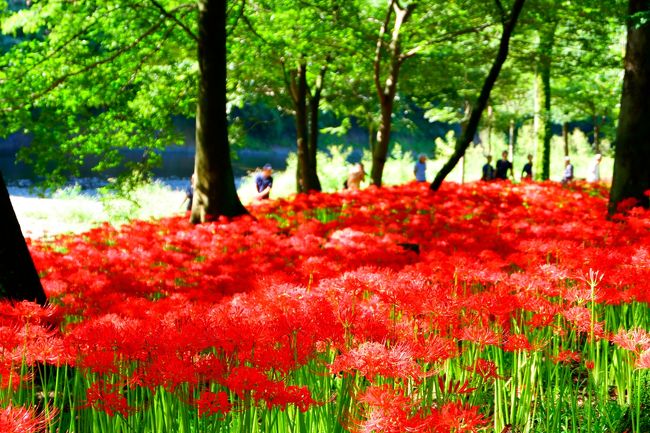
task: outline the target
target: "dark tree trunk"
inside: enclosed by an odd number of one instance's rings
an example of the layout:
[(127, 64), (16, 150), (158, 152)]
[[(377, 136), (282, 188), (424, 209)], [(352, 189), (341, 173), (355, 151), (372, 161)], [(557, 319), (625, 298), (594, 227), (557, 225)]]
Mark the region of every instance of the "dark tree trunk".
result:
[(15, 300), (23, 300), (32, 301), (42, 305), (46, 304), (46, 297), (38, 274), (33, 262), (24, 237), (10, 200), (8, 189), (0, 172), (0, 224), (2, 228), (0, 236), (0, 297)]
[(526, 0), (515, 0), (509, 16), (504, 18), (503, 30), (497, 54), (488, 75), (485, 80), (479, 96), (471, 113), (467, 127), (463, 132), (461, 139), (457, 141), (454, 153), (450, 158), (448, 162), (444, 165), (431, 184), (430, 189), (435, 191), (439, 189), (446, 177), (453, 169), (463, 156), (473, 139), (478, 127), (482, 113), (487, 105), (491, 91), (500, 73), (502, 67), (508, 56), (510, 39), (515, 28), (520, 14)]
[(593, 118), (593, 142), (594, 152), (597, 154), (601, 153), (600, 152), (600, 126), (601, 126), (599, 122), (598, 116), (594, 115)]
[(219, 216), (235, 216), (247, 213), (237, 194), (231, 162), (228, 138), (228, 126), (226, 110), (226, 2), (217, 0), (199, 0), (199, 32), (198, 55), (200, 72), (196, 124), (195, 192), (190, 221), (194, 223), (204, 222)]
[(307, 98), (306, 65), (301, 62), (296, 70), (292, 72), (292, 81), (294, 89), (294, 104), (295, 112), (297, 152), (298, 164), (296, 176), (297, 190), (300, 194), (310, 191), (310, 179), (309, 172), (310, 160), (309, 156)]
[[(650, 170), (648, 166), (650, 159), (650, 92), (650, 34), (650, 23), (646, 22), (639, 27), (632, 23), (628, 23), (628, 31), (625, 62), (625, 72), (616, 143), (613, 180), (610, 193), (609, 213), (615, 213), (620, 202), (628, 198), (634, 198), (647, 208), (650, 203), (649, 198), (643, 193), (650, 190)], [(650, 13), (650, 0), (629, 0), (630, 16), (641, 12)]]
[(317, 172), (317, 149), (319, 130), (318, 126), (319, 108), (325, 71), (325, 67), (321, 70), (321, 74), (317, 80), (314, 96), (310, 96), (310, 91), (307, 81), (307, 64), (302, 60), (296, 69), (290, 72), (290, 77), (287, 83), (294, 107), (296, 127), (296, 137), (298, 164), (296, 176), (297, 188), (298, 193), (307, 193), (313, 191), (321, 191), (321, 186)]
[[(371, 180), (374, 185), (381, 186), (384, 166), (386, 162), (391, 135), (393, 108), (400, 68), (406, 57), (401, 54), (400, 32), (403, 24), (407, 21), (415, 6), (411, 4), (405, 8), (401, 8), (396, 0), (392, 0), (388, 6), (388, 11), (378, 37), (374, 62), (374, 80), (380, 104), (381, 116), (375, 144), (372, 150), (372, 157)], [(386, 33), (390, 18), (395, 13), (395, 20), (388, 49), (389, 65), (386, 78), (382, 84), (381, 77), (381, 66), (383, 39)]]
[(392, 120), (393, 100), (391, 97), (389, 102), (388, 97), (386, 100), (382, 100), (381, 107), (381, 120), (378, 129), (372, 155), (371, 179), (373, 184), (380, 187), (382, 184), (383, 171), (387, 158), (392, 126)]
[(539, 180), (547, 180), (550, 176), (550, 162), (552, 131), (551, 116), (551, 71), (553, 50), (555, 35), (555, 25), (551, 25), (551, 27), (542, 31), (540, 36), (539, 55), (539, 59), (537, 67), (536, 80), (537, 100), (539, 105), (535, 113), (537, 125), (537, 147), (536, 151), (537, 155), (535, 172)]

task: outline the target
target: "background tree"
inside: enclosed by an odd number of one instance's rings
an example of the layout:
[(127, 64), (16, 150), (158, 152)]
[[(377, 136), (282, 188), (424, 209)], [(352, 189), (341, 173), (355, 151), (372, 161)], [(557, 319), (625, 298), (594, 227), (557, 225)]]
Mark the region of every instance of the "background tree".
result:
[[(44, 177), (48, 186), (62, 185), (72, 176), (79, 176), (81, 167), (90, 159), (98, 173), (120, 166), (123, 170), (119, 184), (128, 185), (134, 181), (146, 179), (151, 168), (160, 162), (160, 150), (183, 140), (173, 124), (176, 117), (192, 118), (196, 114), (200, 67), (196, 57), (200, 36), (214, 41), (219, 38), (209, 33), (221, 28), (210, 28), (207, 35), (199, 36), (199, 6), (206, 11), (213, 5), (203, 1), (150, 0), (136, 4), (123, 0), (115, 2), (64, 2), (44, 0), (27, 4), (20, 11), (7, 11), (3, 21), (3, 32), (22, 35), (21, 41), (4, 54), (0, 68), (0, 102), (6, 125), (20, 125), (22, 131), (33, 136), (31, 145), (20, 150), (19, 157), (33, 164), (38, 174)], [(221, 155), (220, 161), (202, 163), (200, 207), (208, 207), (193, 216), (193, 220), (213, 212), (238, 213), (243, 209), (234, 195), (234, 181), (222, 158), (229, 150), (221, 135), (217, 141), (207, 144), (197, 143), (199, 147), (224, 146), (215, 152), (201, 151), (199, 160)], [(134, 163), (125, 161), (125, 149), (142, 152), (140, 159)], [(203, 107), (203, 116), (220, 116), (225, 108)], [(207, 180), (205, 169), (217, 170), (209, 176), (223, 184), (232, 182), (232, 188)], [(202, 131), (196, 140), (214, 140), (214, 133)], [(224, 74), (216, 74), (213, 68), (208, 68), (209, 79), (225, 79)], [(208, 91), (203, 78), (202, 90)], [(16, 130), (7, 126), (6, 133)], [(211, 52), (209, 56), (220, 56)]]
[(609, 209), (610, 214), (615, 213), (619, 204), (627, 198), (637, 199), (643, 206), (648, 207), (650, 198), (647, 193), (650, 189), (650, 171), (647, 166), (650, 159), (650, 101), (648, 97), (650, 93), (650, 28), (650, 0), (629, 0), (629, 17), (625, 64), (625, 72), (616, 143), (614, 173), (610, 194)]
[(473, 139), (478, 127), (482, 113), (487, 106), (491, 91), (495, 84), (498, 78), (503, 65), (508, 58), (510, 39), (518, 21), (520, 15), (526, 0), (515, 0), (509, 13), (506, 12), (500, 0), (496, 0), (496, 4), (502, 18), (503, 28), (497, 53), (489, 73), (484, 82), (477, 100), (473, 106), (467, 125), (463, 132), (461, 139), (457, 141), (454, 153), (449, 160), (438, 173), (430, 186), (430, 190), (438, 190), (445, 178), (462, 158)]
[(191, 220), (194, 223), (204, 222), (216, 216), (235, 216), (247, 213), (240, 201), (235, 188), (228, 137), (228, 121), (226, 111), (226, 39), (227, 3), (220, 0), (199, 0), (198, 50), (199, 68), (199, 89), (196, 120), (195, 198), (192, 205)]
[(44, 305), (46, 301), (46, 297), (38, 275), (11, 203), (8, 191), (1, 173), (0, 174), (0, 222), (3, 228), (0, 235), (0, 297), (15, 300), (23, 300), (32, 301)]

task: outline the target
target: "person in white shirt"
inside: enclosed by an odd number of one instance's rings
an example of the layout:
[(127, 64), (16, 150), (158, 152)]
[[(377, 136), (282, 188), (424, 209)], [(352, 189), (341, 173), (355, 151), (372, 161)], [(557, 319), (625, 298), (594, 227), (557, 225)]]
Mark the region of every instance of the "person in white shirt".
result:
[(595, 156), (593, 161), (589, 168), (589, 170), (587, 178), (588, 182), (592, 182), (592, 183), (600, 181), (600, 170), (599, 170), (601, 159), (602, 161), (602, 155), (600, 154), (595, 155)]

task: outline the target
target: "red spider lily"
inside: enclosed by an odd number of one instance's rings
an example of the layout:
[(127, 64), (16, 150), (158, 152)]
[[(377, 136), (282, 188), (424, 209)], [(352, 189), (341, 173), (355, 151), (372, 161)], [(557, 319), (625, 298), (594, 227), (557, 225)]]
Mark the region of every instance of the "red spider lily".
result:
[(199, 398), (194, 401), (194, 405), (196, 406), (200, 416), (209, 416), (217, 414), (224, 415), (231, 411), (232, 407), (227, 393), (222, 391), (217, 392), (207, 391), (201, 391)]
[(80, 408), (91, 408), (95, 410), (101, 411), (112, 417), (112, 416), (119, 415), (126, 418), (135, 409), (128, 405), (126, 398), (118, 390), (114, 389), (117, 386), (107, 384), (102, 381), (98, 382), (90, 385), (86, 392), (86, 404)]
[[(336, 352), (331, 372), (363, 376), (377, 383), (392, 378), (401, 385), (368, 388), (357, 396), (364, 410), (357, 421), (358, 430), (426, 432), (475, 430), (486, 424), (476, 408), (456, 404), (425, 409), (413, 390), (398, 388), (438, 373), (447, 359), (451, 365), (470, 355), (462, 364), (488, 380), (510, 368), (471, 354), (492, 345), (491, 351), (537, 351), (545, 344), (527, 339), (525, 330), (562, 336), (572, 330), (605, 338), (604, 325), (584, 306), (650, 301), (644, 282), (650, 280), (650, 211), (635, 208), (611, 221), (606, 219), (605, 189), (578, 182), (566, 189), (552, 183), (444, 185), (435, 195), (419, 184), (349, 193), (301, 195), (251, 206), (252, 217), (222, 219), (194, 227), (181, 217), (127, 224), (116, 229), (106, 224), (81, 235), (63, 236), (52, 242), (32, 242), (30, 247), (53, 306), (43, 310), (32, 304), (0, 304), (0, 370), (4, 387), (31, 379), (17, 376), (16, 362), (75, 365), (89, 377), (110, 378), (126, 390), (142, 387), (181, 394), (185, 383), (191, 390), (221, 389), (213, 393), (204, 392), (193, 402), (202, 414), (221, 414), (243, 402), (283, 408), (291, 404), (304, 411), (316, 404), (307, 388), (291, 383), (292, 372), (310, 363), (325, 363)], [(130, 413), (122, 391), (103, 384), (92, 385), (88, 393), (93, 406), (101, 411), (104, 394), (112, 414)], [(635, 329), (612, 336), (614, 344), (636, 352), (636, 368), (647, 368), (645, 336)], [(553, 359), (561, 364), (581, 361), (579, 352), (563, 351)], [(464, 379), (447, 385), (452, 394), (472, 394)], [(418, 245), (419, 255), (401, 245)], [(317, 218), (326, 212), (330, 216), (325, 223)], [(600, 272), (583, 280), (591, 268)]]
[(428, 422), (435, 425), (431, 431), (438, 433), (475, 433), (480, 431), (490, 422), (479, 412), (479, 408), (475, 406), (465, 405), (459, 402), (450, 402), (441, 407), (438, 411), (434, 411), (431, 416), (433, 422)]
[(639, 328), (633, 328), (635, 329), (626, 330), (622, 329), (615, 335), (611, 339), (612, 343), (637, 354), (647, 351), (650, 347), (650, 333), (643, 329)]
[(522, 351), (527, 351), (531, 350), (532, 346), (529, 341), (527, 336), (520, 334), (513, 334), (508, 336), (506, 341), (503, 346), (503, 350), (507, 352)]
[(42, 413), (38, 414), (34, 408), (18, 407), (10, 405), (0, 410), (0, 431), (4, 432), (19, 433), (37, 433), (43, 431), (55, 416), (56, 410), (50, 410), (48, 414)]
[(414, 352), (411, 348), (404, 344), (399, 344), (388, 349), (385, 344), (374, 342), (366, 342), (346, 353), (338, 356), (330, 366), (330, 371), (334, 373), (343, 372), (356, 372), (372, 381), (377, 376), (399, 378), (405, 379), (412, 378), (418, 379), (422, 374), (422, 369), (414, 360)]
[(650, 369), (650, 349), (647, 349), (640, 354), (635, 364), (635, 367), (639, 369)]
[(561, 350), (557, 355), (553, 357), (554, 362), (559, 364), (560, 363), (568, 364), (572, 362), (580, 362), (581, 358), (581, 353), (569, 350)]
[(473, 366), (468, 366), (464, 368), (468, 371), (471, 371), (479, 375), (483, 380), (490, 379), (505, 379), (497, 373), (499, 367), (492, 361), (487, 360), (480, 358), (478, 358)]

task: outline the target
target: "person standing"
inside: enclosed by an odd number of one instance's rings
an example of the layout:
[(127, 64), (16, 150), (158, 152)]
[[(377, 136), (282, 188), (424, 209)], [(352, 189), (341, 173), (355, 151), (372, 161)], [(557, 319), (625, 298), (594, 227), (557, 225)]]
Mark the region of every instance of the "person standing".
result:
[(187, 211), (191, 211), (192, 209), (194, 192), (195, 188), (195, 183), (196, 177), (194, 173), (190, 178), (189, 183), (185, 191), (185, 197), (182, 203), (181, 204), (181, 208), (187, 201), (187, 205), (186, 209)]
[(527, 157), (528, 161), (524, 166), (522, 170), (521, 177), (522, 180), (531, 181), (533, 180), (533, 165), (532, 161), (533, 159), (533, 155), (528, 153)]
[(510, 176), (513, 176), (513, 167), (512, 163), (508, 159), (508, 154), (507, 150), (502, 152), (502, 157), (496, 164), (496, 171), (495, 178), (502, 180), (508, 180), (509, 176), (508, 172), (510, 172)]
[(366, 173), (363, 164), (360, 162), (353, 165), (349, 172), (347, 180), (347, 189), (354, 190), (360, 190), (361, 182), (365, 179)]
[(414, 175), (417, 182), (426, 182), (426, 159), (427, 161), (426, 155), (422, 154), (418, 155), (418, 160), (415, 164), (414, 169)]
[(591, 164), (589, 170), (587, 178), (588, 182), (596, 183), (600, 181), (600, 165), (602, 158), (602, 154), (596, 154)]
[(265, 164), (263, 168), (261, 173), (256, 176), (255, 181), (257, 190), (257, 194), (255, 198), (259, 200), (265, 200), (270, 198), (270, 193), (273, 185), (272, 168), (271, 164)]
[(482, 168), (482, 175), (481, 180), (484, 181), (489, 181), (494, 180), (495, 176), (495, 171), (493, 166), (491, 164), (492, 158), (491, 154), (486, 156), (486, 161), (487, 161)]
[(563, 185), (568, 183), (574, 179), (574, 169), (573, 165), (572, 165), (569, 156), (565, 157), (565, 168), (562, 180)]

